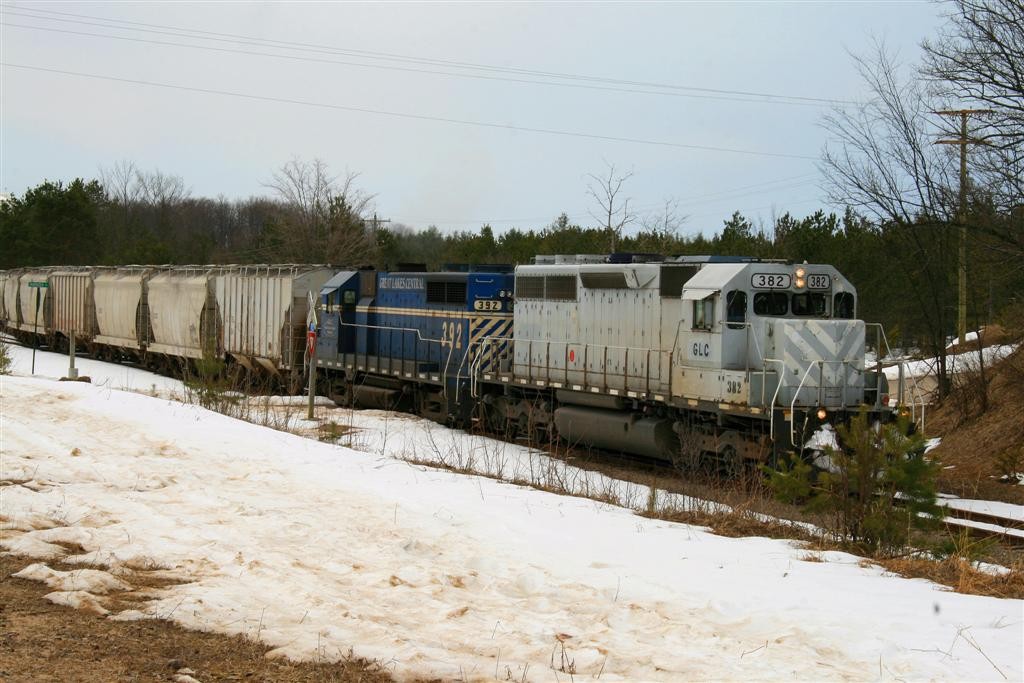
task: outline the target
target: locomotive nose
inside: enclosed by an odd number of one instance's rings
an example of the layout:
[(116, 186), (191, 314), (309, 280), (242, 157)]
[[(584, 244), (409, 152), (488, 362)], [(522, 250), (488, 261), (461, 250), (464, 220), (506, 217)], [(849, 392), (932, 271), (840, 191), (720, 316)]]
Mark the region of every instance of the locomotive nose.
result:
[(864, 389), (865, 324), (861, 320), (811, 320), (785, 319), (774, 321), (773, 339), (777, 358), (781, 360), (785, 368), (780, 397), (785, 396), (785, 403), (803, 407), (818, 406), (827, 409), (840, 408), (860, 404)]

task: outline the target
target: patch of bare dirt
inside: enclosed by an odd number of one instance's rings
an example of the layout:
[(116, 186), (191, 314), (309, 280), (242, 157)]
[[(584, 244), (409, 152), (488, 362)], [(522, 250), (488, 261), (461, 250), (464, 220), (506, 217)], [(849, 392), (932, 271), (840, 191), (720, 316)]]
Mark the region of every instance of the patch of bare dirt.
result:
[[(186, 681), (188, 675), (199, 681), (376, 682), (392, 680), (391, 676), (376, 664), (355, 658), (331, 663), (298, 663), (280, 659), (266, 660), (267, 646), (243, 637), (186, 630), (166, 620), (116, 621), (88, 612), (52, 604), (42, 597), (51, 590), (45, 584), (10, 576), (35, 561), (24, 557), (0, 556), (0, 680), (15, 682), (72, 681), (85, 683), (119, 681)], [(159, 588), (161, 580), (146, 581), (135, 575), (133, 582)], [(54, 568), (82, 568), (49, 563)]]
[(969, 378), (942, 404), (929, 414), (927, 428), (928, 436), (942, 436), (942, 443), (931, 452), (943, 465), (939, 483), (941, 490), (965, 497), (980, 498), (1024, 504), (1024, 486), (1008, 480), (1000, 481), (1000, 477), (1015, 468), (1024, 473), (1024, 346), (986, 371), (991, 375), (987, 387), (987, 409), (981, 410), (979, 396), (983, 388), (978, 377)]

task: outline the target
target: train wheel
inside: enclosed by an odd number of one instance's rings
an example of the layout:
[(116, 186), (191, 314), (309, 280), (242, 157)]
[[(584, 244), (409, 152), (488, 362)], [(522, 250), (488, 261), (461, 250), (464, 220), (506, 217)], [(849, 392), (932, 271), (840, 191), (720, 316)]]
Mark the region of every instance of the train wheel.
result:
[(746, 467), (744, 460), (732, 445), (725, 445), (718, 454), (719, 471), (726, 477), (730, 479), (736, 479), (740, 477), (744, 474)]

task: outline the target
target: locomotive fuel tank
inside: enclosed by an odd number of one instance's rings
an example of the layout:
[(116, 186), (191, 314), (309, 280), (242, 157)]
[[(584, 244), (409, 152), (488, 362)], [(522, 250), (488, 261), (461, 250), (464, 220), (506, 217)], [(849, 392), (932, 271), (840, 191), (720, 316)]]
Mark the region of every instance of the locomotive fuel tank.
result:
[(653, 417), (645, 417), (632, 413), (572, 405), (560, 407), (554, 411), (554, 420), (559, 436), (571, 445), (582, 444), (604, 449), (632, 453), (658, 459), (670, 459), (679, 442), (673, 428), (673, 420)]

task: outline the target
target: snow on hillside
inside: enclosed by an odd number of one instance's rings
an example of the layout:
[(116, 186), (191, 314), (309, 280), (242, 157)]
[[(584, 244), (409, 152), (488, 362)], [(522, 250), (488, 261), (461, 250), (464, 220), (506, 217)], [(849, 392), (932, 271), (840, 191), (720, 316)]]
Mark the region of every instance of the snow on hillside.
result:
[[(125, 568), (163, 567), (186, 583), (170, 586), (144, 607), (111, 618), (168, 617), (190, 627), (257, 636), (276, 648), (275, 653), (298, 658), (339, 657), (349, 652), (380, 660), (400, 676), (488, 679), (567, 680), (569, 672), (602, 680), (915, 678), (1016, 680), (1024, 676), (1023, 602), (956, 594), (925, 581), (891, 577), (845, 553), (824, 553), (825, 562), (804, 561), (808, 553), (786, 542), (760, 538), (732, 539), (715, 536), (698, 527), (643, 519), (623, 508), (436, 470), (252, 425), (179, 402), (103, 387), (23, 377), (0, 378), (0, 479), (21, 483), (0, 487), (4, 548), (42, 558), (26, 575), (49, 583), (51, 600), (101, 611), (105, 594), (132, 580)], [(414, 420), (368, 415), (363, 426), (377, 425), (364, 442), (379, 452), (431, 446), (400, 435)], [(109, 567), (111, 577), (92, 573), (70, 576), (45, 567), (46, 559), (67, 552), (62, 544), (80, 544), (86, 551), (70, 559)]]
[[(978, 354), (977, 349), (957, 354), (951, 354), (947, 356), (947, 370), (952, 373), (976, 370), (978, 366)], [(935, 374), (937, 366), (938, 359), (933, 357), (924, 359), (905, 361), (903, 365), (905, 377), (921, 377)], [(983, 351), (983, 358), (986, 365), (990, 365), (1009, 356), (1016, 350), (1017, 344), (987, 346)], [(890, 383), (899, 378), (899, 365), (893, 365), (882, 369)]]

